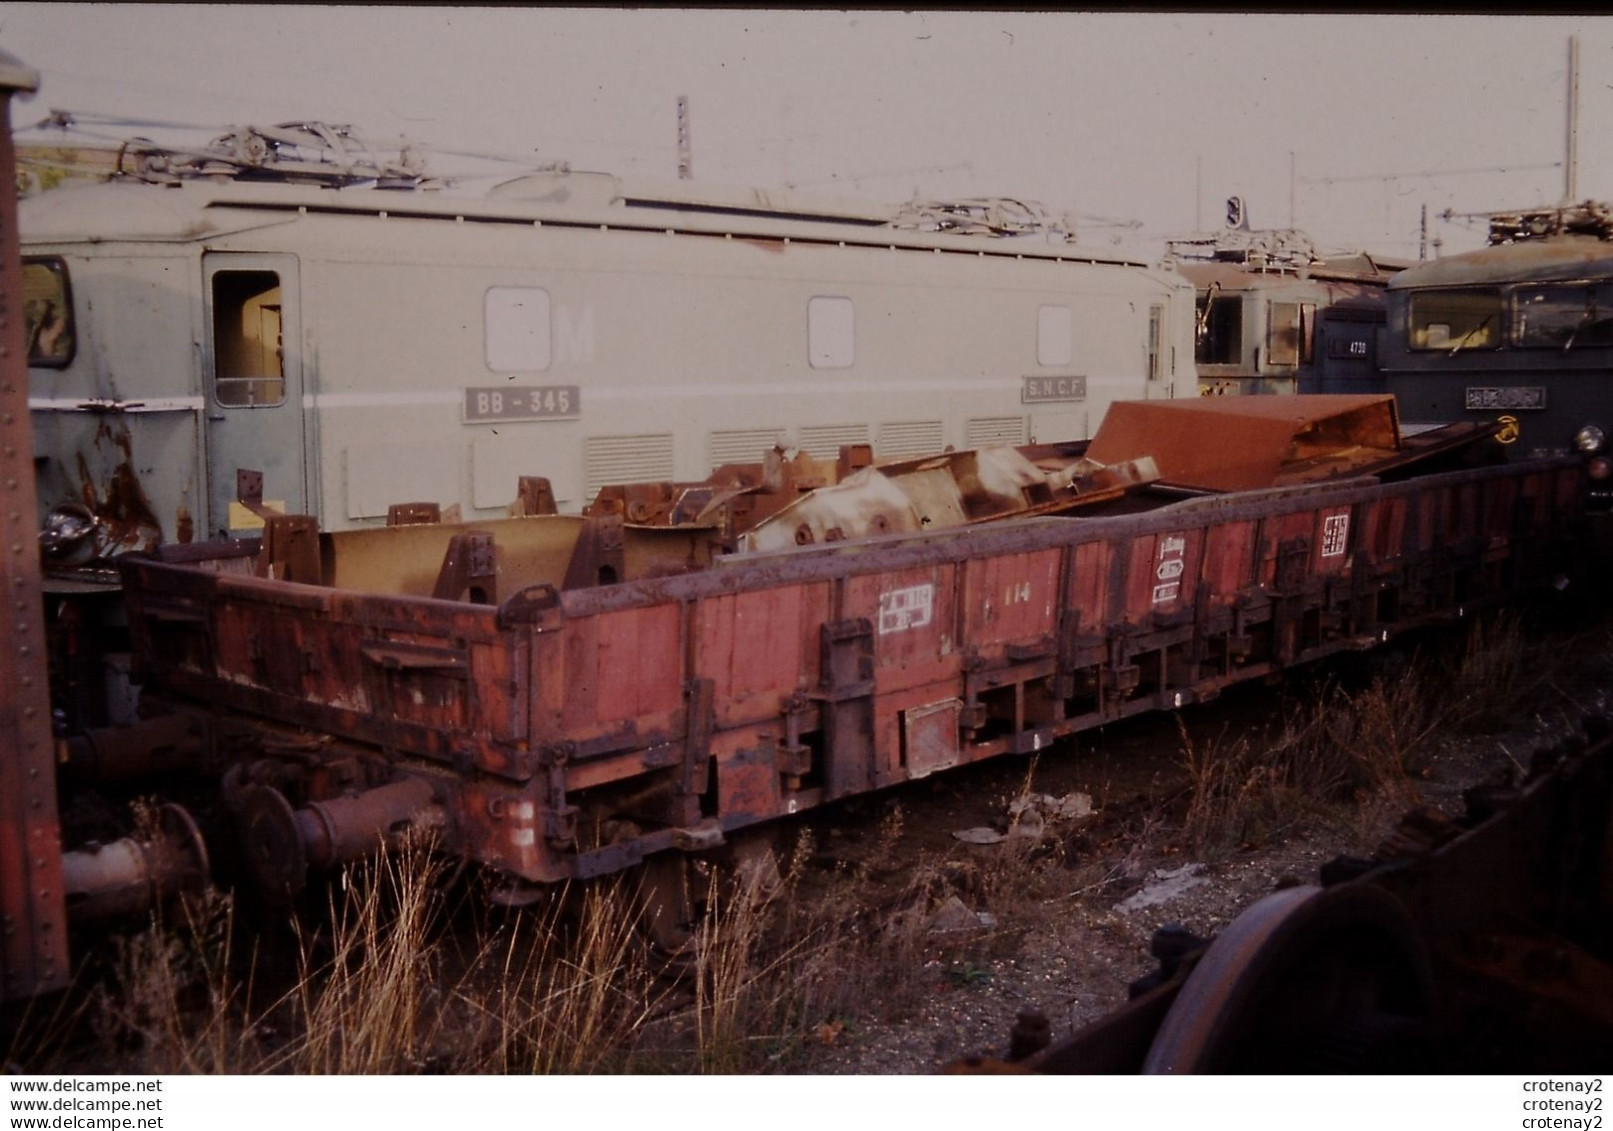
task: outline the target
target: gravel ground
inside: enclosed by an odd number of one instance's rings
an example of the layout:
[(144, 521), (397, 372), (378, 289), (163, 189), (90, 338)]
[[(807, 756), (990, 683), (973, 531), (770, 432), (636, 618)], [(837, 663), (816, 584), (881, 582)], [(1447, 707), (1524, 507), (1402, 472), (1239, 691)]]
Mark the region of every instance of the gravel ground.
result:
[[(1034, 765), (973, 767), (890, 798), (865, 800), (852, 814), (819, 817), (816, 832), (839, 867), (854, 867), (877, 855), (894, 891), (915, 867), (997, 878), (992, 884), (962, 885), (946, 914), (944, 892), (930, 900), (928, 923), (903, 970), (890, 972), (890, 984), (907, 987), (894, 1006), (874, 988), (865, 1006), (819, 1031), (792, 1069), (811, 1073), (924, 1074), (972, 1055), (1003, 1056), (1016, 1012), (1032, 1006), (1049, 1019), (1055, 1042), (1125, 1002), (1127, 983), (1155, 969), (1147, 949), (1155, 928), (1170, 922), (1209, 937), (1281, 882), (1314, 882), (1320, 865), (1340, 854), (1370, 855), (1408, 809), (1423, 803), (1459, 815), (1463, 789), (1527, 763), (1530, 751), (1559, 739), (1583, 710), (1613, 701), (1613, 633), (1601, 626), (1528, 641), (1532, 661), (1506, 677), (1533, 685), (1494, 690), (1517, 698), (1517, 709), (1481, 733), (1449, 727), (1427, 737), (1415, 776), (1352, 805), (1306, 814), (1289, 829), (1214, 853), (1185, 853), (1172, 821), (1181, 804), (1183, 736), (1255, 733), (1279, 694), (1291, 703), (1307, 684), (1290, 681), (1279, 690), (1251, 689), (1181, 715), (1139, 719), (1086, 736)], [(983, 845), (959, 842), (954, 832), (1010, 825), (1009, 806), (1029, 791), (1057, 800), (1081, 793), (1095, 800), (1091, 816), (1048, 818), (1039, 837)], [(901, 811), (902, 835), (893, 847), (880, 833), (873, 805)], [(943, 930), (960, 912), (968, 930)]]

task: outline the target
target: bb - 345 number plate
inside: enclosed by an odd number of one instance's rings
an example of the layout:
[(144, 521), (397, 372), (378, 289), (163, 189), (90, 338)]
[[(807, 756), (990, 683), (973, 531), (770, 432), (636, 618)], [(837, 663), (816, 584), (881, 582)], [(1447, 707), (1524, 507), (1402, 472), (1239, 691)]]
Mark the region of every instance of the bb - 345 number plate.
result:
[(576, 386), (500, 386), (465, 388), (464, 419), (468, 423), (567, 418), (580, 416), (580, 389)]

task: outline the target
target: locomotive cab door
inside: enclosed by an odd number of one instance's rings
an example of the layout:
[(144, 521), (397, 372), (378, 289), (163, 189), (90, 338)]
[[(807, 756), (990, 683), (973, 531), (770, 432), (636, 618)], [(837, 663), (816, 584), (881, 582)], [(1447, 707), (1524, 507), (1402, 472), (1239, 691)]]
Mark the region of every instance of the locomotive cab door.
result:
[(306, 477), (304, 454), (303, 379), (296, 257), (291, 255), (218, 253), (203, 256), (205, 331), (203, 366), (209, 499), (208, 530), (212, 536), (247, 533), (262, 527), (262, 519), (237, 501), (237, 471), (244, 469), (262, 471), (264, 504), (285, 513), (305, 513)]

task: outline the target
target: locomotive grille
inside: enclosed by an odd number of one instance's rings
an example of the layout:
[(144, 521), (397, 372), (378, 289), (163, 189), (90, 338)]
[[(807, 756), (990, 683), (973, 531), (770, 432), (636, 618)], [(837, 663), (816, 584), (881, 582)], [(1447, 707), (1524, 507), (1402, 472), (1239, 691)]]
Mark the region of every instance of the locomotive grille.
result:
[(673, 476), (673, 434), (642, 435), (589, 437), (586, 443), (585, 462), (585, 497), (591, 500), (604, 485), (671, 480)]
[(741, 430), (713, 431), (708, 438), (710, 466), (714, 469), (725, 464), (736, 463), (755, 463), (761, 461), (767, 452), (782, 441), (784, 429), (780, 428), (760, 428)]
[(832, 460), (838, 456), (840, 448), (845, 445), (869, 443), (869, 428), (867, 424), (850, 424), (826, 426), (802, 426), (799, 431), (799, 448), (819, 460)]
[(1022, 445), (1026, 443), (1025, 417), (1021, 416), (970, 419), (967, 423), (965, 447), (974, 448), (998, 444)]
[(944, 426), (942, 421), (927, 421), (888, 423), (881, 426), (877, 447), (877, 456), (881, 459), (903, 458), (933, 454), (941, 451), (944, 445)]

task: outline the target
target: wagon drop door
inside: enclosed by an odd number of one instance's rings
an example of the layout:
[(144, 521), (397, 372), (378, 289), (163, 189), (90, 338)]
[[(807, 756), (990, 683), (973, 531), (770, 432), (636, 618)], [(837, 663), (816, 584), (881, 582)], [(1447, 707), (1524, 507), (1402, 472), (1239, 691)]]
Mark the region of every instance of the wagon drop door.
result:
[(263, 472), (263, 501), (284, 513), (303, 513), (306, 506), (303, 407), (303, 383), (296, 258), (287, 254), (208, 254), (203, 259), (206, 336), (203, 351), (209, 495), (208, 531), (215, 535), (261, 528), (262, 520), (237, 502), (237, 470), (248, 469)]

